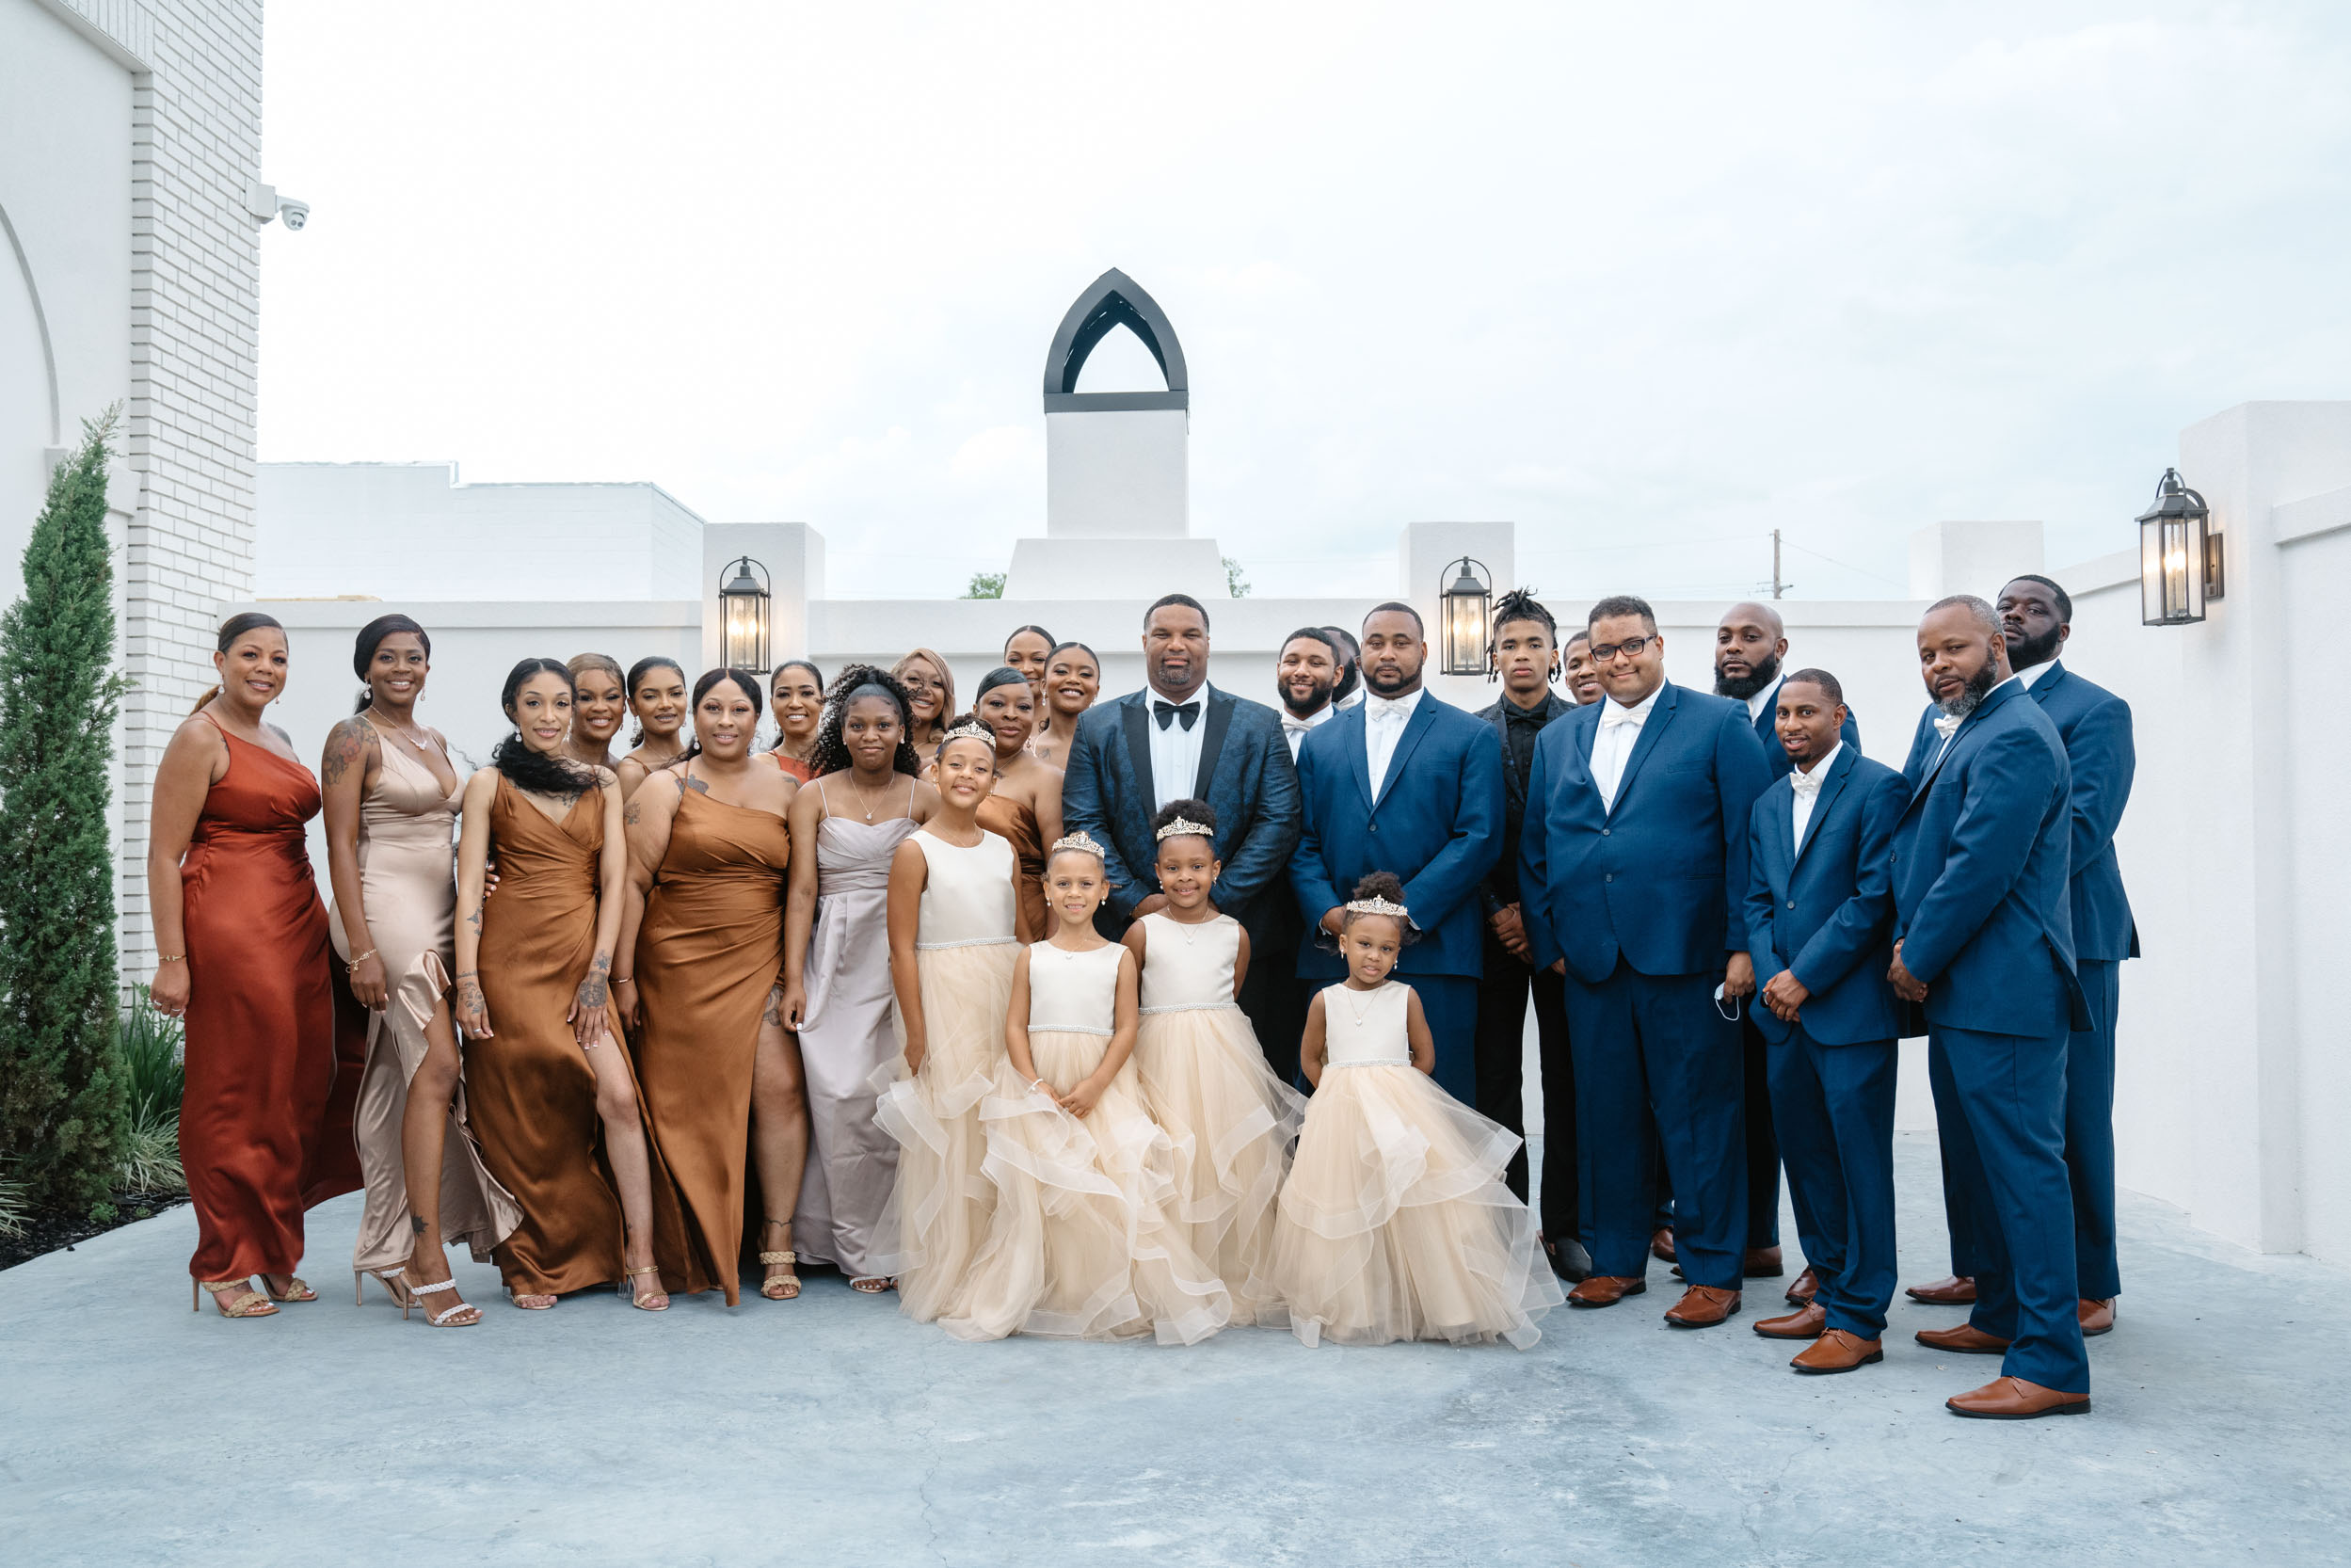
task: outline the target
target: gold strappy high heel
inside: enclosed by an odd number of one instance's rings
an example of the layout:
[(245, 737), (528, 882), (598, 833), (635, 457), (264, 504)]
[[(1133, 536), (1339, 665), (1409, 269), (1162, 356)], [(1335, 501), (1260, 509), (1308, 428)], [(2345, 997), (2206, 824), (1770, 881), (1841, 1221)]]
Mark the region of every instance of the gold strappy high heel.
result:
[[(757, 1256), (762, 1267), (780, 1263), (787, 1268), (784, 1274), (764, 1279), (759, 1291), (766, 1300), (782, 1301), (796, 1299), (801, 1294), (801, 1283), (792, 1268), (796, 1263), (796, 1253), (792, 1251), (762, 1251)], [(767, 1227), (790, 1229), (788, 1223), (765, 1222)]]
[[(660, 1288), (658, 1265), (648, 1265), (643, 1268), (626, 1270), (617, 1288), (620, 1293), (628, 1297), (632, 1305), (645, 1311), (663, 1311), (668, 1308), (670, 1302), (666, 1292)], [(648, 1292), (639, 1293), (632, 1283), (637, 1277), (654, 1275), (654, 1288)]]
[(412, 1300), (403, 1278), (405, 1266), (380, 1272), (369, 1271), (354, 1271), (355, 1305), (363, 1304), (363, 1280), (367, 1277), (375, 1277), (393, 1303), (402, 1306), (405, 1312)]
[(318, 1299), (316, 1292), (297, 1276), (290, 1276), (289, 1288), (283, 1294), (270, 1288), (268, 1276), (264, 1274), (262, 1278), (263, 1289), (273, 1303), (301, 1303), (313, 1302)]
[[(192, 1279), (191, 1311), (200, 1311), (201, 1292), (213, 1295), (221, 1316), (230, 1319), (260, 1318), (276, 1315), (279, 1309), (263, 1294), (246, 1288), (247, 1280), (205, 1281)], [(223, 1304), (220, 1299), (232, 1291), (242, 1292)]]

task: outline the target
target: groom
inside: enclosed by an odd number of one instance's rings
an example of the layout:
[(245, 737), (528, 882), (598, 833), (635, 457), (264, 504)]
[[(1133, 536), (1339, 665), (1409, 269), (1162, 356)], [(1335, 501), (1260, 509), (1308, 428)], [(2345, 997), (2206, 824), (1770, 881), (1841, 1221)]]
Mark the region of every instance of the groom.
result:
[[(1273, 709), (1208, 686), (1209, 620), (1204, 606), (1187, 595), (1169, 594), (1149, 606), (1142, 633), (1146, 689), (1096, 707), (1080, 717), (1067, 761), (1061, 800), (1065, 829), (1086, 832), (1103, 845), (1110, 889), (1096, 924), (1114, 940), (1133, 920), (1165, 905), (1158, 883), (1152, 817), (1162, 806), (1186, 797), (1205, 801), (1217, 816), (1216, 847), (1223, 869), (1209, 896), (1219, 910), (1240, 920), (1255, 950), (1262, 950), (1273, 902), (1287, 895), (1286, 873), (1300, 833), (1301, 808), (1297, 774)], [(1279, 1022), (1246, 981), (1240, 1001), (1269, 1049), (1280, 1048), (1264, 1032)]]

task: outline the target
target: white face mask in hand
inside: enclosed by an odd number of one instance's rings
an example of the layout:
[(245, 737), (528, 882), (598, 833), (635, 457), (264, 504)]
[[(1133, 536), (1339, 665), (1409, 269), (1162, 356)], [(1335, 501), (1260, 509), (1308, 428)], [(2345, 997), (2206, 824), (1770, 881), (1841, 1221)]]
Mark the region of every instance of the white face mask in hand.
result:
[(1727, 1012), (1723, 1005), (1726, 1000), (1727, 987), (1726, 984), (1719, 984), (1714, 994), (1714, 1000), (1719, 1014), (1727, 1021), (1737, 1022), (1741, 1016), (1741, 999), (1733, 998), (1727, 999), (1730, 1004)]

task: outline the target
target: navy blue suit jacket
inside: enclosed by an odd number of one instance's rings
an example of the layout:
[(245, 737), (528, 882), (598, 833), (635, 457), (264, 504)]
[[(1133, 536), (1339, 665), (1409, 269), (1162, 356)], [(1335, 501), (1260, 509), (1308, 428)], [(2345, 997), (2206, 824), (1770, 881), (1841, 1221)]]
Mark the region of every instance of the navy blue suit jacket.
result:
[(1929, 1023), (1989, 1032), (2038, 1036), (2089, 1025), (2075, 974), (2068, 881), (2071, 806), (2070, 767), (2056, 728), (2014, 680), (1997, 686), (1959, 727), (1939, 760), (1930, 747), (1895, 843), (1895, 936), (1907, 969), (1929, 987), (1923, 1013)]
[(1351, 707), (1306, 734), (1296, 761), (1305, 817), (1290, 878), (1305, 928), (1296, 970), (1300, 978), (1343, 979), (1344, 962), (1315, 941), (1319, 922), (1330, 909), (1347, 903), (1356, 881), (1372, 871), (1389, 871), (1404, 881), (1404, 902), (1422, 936), (1401, 951), (1399, 973), (1479, 977), (1485, 923), (1479, 890), (1501, 853), (1506, 797), (1501, 755), (1491, 726), (1424, 691), (1392, 753), (1386, 777), (1376, 795), (1368, 773), (1365, 705)]
[(2135, 763), (2131, 712), (2127, 701), (2065, 668), (2060, 659), (2030, 687), (2030, 694), (2057, 728), (2068, 756), (2071, 777), (2069, 891), (2076, 961), (2121, 959), (2139, 955), (2137, 937), (2112, 840), (2130, 795)]
[(1744, 908), (1750, 813), (1769, 777), (1745, 704), (1668, 683), (1662, 685), (1625, 764), (1612, 808), (1604, 809), (1589, 765), (1606, 701), (1585, 705), (1548, 726), (1537, 743), (1520, 845), (1522, 909), (1538, 968), (1560, 959), (1581, 979), (1596, 984), (1613, 972), (1620, 953), (1635, 971), (1656, 976), (1717, 972), (1748, 943)]
[[(1299, 783), (1278, 719), (1271, 707), (1210, 687), (1200, 723), (1204, 728), (1197, 776), (1184, 784), (1184, 794), (1206, 801), (1218, 814), (1217, 852), (1223, 868), (1209, 895), (1220, 910), (1239, 920), (1255, 939), (1265, 910), (1281, 892), (1281, 882), (1299, 837)], [(1062, 802), (1065, 832), (1084, 831), (1105, 846), (1110, 891), (1103, 907), (1107, 935), (1122, 934), (1139, 902), (1159, 890), (1152, 819), (1158, 808), (1148, 734), (1150, 695), (1147, 689), (1096, 707), (1080, 717), (1064, 773)]]
[[(1911, 796), (1903, 776), (1863, 756), (1849, 744), (1829, 762), (1800, 845), (1793, 840), (1793, 786), (1785, 775), (1763, 792), (1750, 816), (1750, 873), (1745, 901), (1749, 943), (1758, 988), (1783, 970), (1791, 970), (1810, 994), (1799, 1009), (1804, 1032), (1825, 1046), (1887, 1041), (1900, 1034), (1900, 1008), (1886, 976), (1892, 958), (1894, 836)], [(1767, 1040), (1785, 1041), (1794, 1030), (1757, 1001), (1751, 1016)]]
[[(1794, 768), (1776, 734), (1776, 707), (1778, 695), (1775, 690), (1772, 701), (1751, 721), (1764, 749), (1767, 763), (1773, 780), (1785, 777)], [(1839, 732), (1844, 746), (1858, 754), (1861, 748), (1857, 719), (1848, 705), (1847, 720)]]

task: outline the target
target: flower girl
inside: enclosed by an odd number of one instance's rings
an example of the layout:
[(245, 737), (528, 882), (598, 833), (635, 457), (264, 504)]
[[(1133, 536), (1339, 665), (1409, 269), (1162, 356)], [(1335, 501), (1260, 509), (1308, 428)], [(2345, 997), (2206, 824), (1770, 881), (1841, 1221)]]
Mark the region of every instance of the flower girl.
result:
[(933, 1320), (945, 1309), (984, 1237), (993, 1205), (993, 1189), (981, 1173), (985, 1145), (977, 1111), (1002, 1056), (1005, 1012), (1019, 948), (1016, 933), (1018, 866), (1009, 841), (979, 827), (975, 811), (993, 785), (996, 750), (992, 731), (976, 724), (952, 729), (937, 746), (935, 780), (941, 799), (936, 812), (895, 850), (888, 877), (886, 920), (902, 1055), (878, 1073), (875, 1120), (902, 1144), (894, 1189), (877, 1228), (877, 1245), (887, 1253), (894, 1237), (902, 1310), (918, 1320)]
[(1108, 887), (1101, 849), (1081, 833), (1057, 841), (1048, 856), (1044, 892), (1056, 930), (1022, 953), (1014, 968), (1008, 1014), (999, 1019), (1006, 1047), (994, 1089), (980, 1107), (987, 1140), (985, 1172), (999, 1192), (987, 1240), (941, 1325), (959, 1338), (991, 1340), (1013, 1333), (1100, 1339), (1155, 1333), (1161, 1343), (1196, 1343), (1226, 1324), (1232, 1303), (1212, 1271), (1193, 1255), (1165, 1207), (1174, 1185), (1174, 1150), (1143, 1106), (1130, 1058), (1137, 1032), (1137, 968), (1128, 950), (1101, 938), (1091, 922)]
[(1276, 1224), (1275, 1277), (1289, 1305), (1293, 1333), (1309, 1347), (1324, 1337), (1356, 1345), (1421, 1338), (1477, 1341), (1498, 1337), (1524, 1350), (1540, 1338), (1533, 1319), (1564, 1299), (1541, 1253), (1531, 1217), (1498, 1178), (1520, 1139), (1450, 1097), (1429, 1078), (1435, 1053), (1419, 999), (1408, 985), (1387, 979), (1410, 929), (1400, 882), (1389, 872), (1365, 876), (1344, 908), (1340, 944), (1350, 977), (1313, 999), (1302, 1044), (1302, 1066), (1315, 1086)]
[(1249, 938), (1238, 920), (1219, 911), (1208, 895), (1223, 869), (1215, 852), (1216, 815), (1205, 802), (1188, 799), (1168, 804), (1155, 818), (1156, 869), (1167, 907), (1139, 918), (1123, 938), (1142, 965), (1142, 1017), (1134, 1053), (1145, 1107), (1173, 1141), (1176, 1160), (1174, 1210), (1197, 1256), (1215, 1271), (1232, 1295), (1234, 1322), (1283, 1321), (1286, 1316), (1271, 1275), (1275, 1205), (1305, 1100), (1271, 1071), (1248, 1019), (1234, 1000), (1249, 963)]

